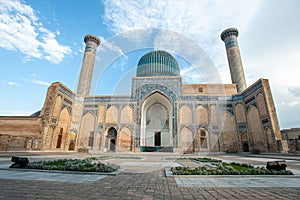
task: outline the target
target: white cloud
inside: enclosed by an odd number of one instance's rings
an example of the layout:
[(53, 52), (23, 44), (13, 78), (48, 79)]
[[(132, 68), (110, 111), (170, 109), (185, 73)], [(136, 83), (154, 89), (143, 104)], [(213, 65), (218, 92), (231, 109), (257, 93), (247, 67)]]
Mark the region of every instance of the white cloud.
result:
[[(104, 20), (108, 28), (114, 33), (118, 33), (141, 28), (154, 28), (172, 30), (180, 33), (190, 38), (195, 41), (204, 49), (215, 64), (224, 83), (229, 83), (231, 82), (224, 44), (220, 39), (220, 33), (225, 29), (229, 27), (237, 27), (240, 33), (239, 41), (245, 73), (248, 85), (250, 85), (261, 77), (269, 79), (275, 103), (279, 101), (277, 111), (281, 127), (286, 128), (300, 125), (298, 114), (300, 110), (300, 94), (300, 81), (299, 77), (300, 71), (299, 65), (300, 61), (300, 40), (299, 36), (300, 28), (299, 24), (300, 18), (299, 8), (300, 4), (299, 0), (291, 0), (287, 1), (281, 0), (246, 1), (234, 0), (193, 0), (179, 1), (167, 0), (163, 1), (157, 0), (139, 0), (129, 3), (125, 0), (116, 0), (114, 1), (104, 0), (105, 9)], [(187, 68), (182, 68), (181, 73), (185, 79), (193, 81), (198, 79), (193, 77), (192, 71)], [(142, 39), (146, 37), (142, 35), (136, 39)]]
[(18, 86), (20, 85), (16, 82), (12, 81), (6, 81), (4, 80), (2, 81), (4, 86), (8, 86), (6, 85), (11, 86)]
[(15, 82), (11, 81), (7, 82), (8, 85), (14, 86), (18, 86), (19, 84)]
[(48, 30), (43, 28), (42, 30), (41, 28), (41, 33), (43, 33), (42, 39), (43, 41), (43, 43), (41, 43), (41, 46), (45, 54), (44, 58), (47, 60), (56, 64), (60, 63), (63, 59), (65, 54), (70, 54), (71, 52), (71, 51), (70, 47), (66, 46), (60, 45), (55, 38), (56, 37), (54, 33)]
[(45, 28), (40, 21), (32, 7), (28, 5), (23, 1), (13, 0), (8, 1), (6, 0), (0, 0), (0, 47), (5, 49), (12, 50), (16, 50), (22, 52), (25, 56), (25, 61), (33, 57), (34, 58), (45, 59), (51, 62), (56, 64), (61, 62), (64, 56), (71, 53), (70, 47), (59, 44), (55, 37), (61, 33), (58, 31), (51, 31)]
[[(198, 42), (201, 47), (206, 50), (208, 54), (220, 71), (220, 74), (229, 74), (229, 70), (226, 66), (227, 62), (225, 54), (225, 48), (219, 36), (222, 31), (227, 28), (232, 26), (237, 27), (241, 30), (247, 29), (246, 28), (261, 5), (261, 1), (217, 0), (196, 0), (178, 1), (168, 0), (164, 1), (156, 0), (140, 0), (129, 3), (126, 0), (104, 1), (105, 9), (104, 21), (108, 28), (114, 33), (118, 33), (141, 28), (155, 28), (171, 30), (182, 34)], [(226, 76), (222, 76), (223, 82), (230, 82), (230, 77)], [(145, 35), (139, 36), (145, 38)]]
[(300, 15), (299, 11), (300, 1), (296, 0), (291, 0), (287, 1), (281, 0), (274, 1), (270, 0), (265, 0), (257, 13), (252, 20), (247, 29), (240, 37), (240, 44), (241, 50), (247, 82), (250, 83), (261, 77), (269, 79), (275, 103), (280, 101), (277, 111), (281, 128), (286, 128), (300, 126), (299, 114), (300, 108), (300, 94), (300, 81), (299, 77), (300, 71), (299, 65), (300, 61), (300, 37), (299, 39), (300, 26), (296, 25), (300, 20)]
[(295, 97), (300, 97), (300, 87), (299, 86), (297, 87), (289, 87), (287, 88), (289, 92), (289, 93)]
[(32, 80), (32, 82), (38, 85), (46, 86), (50, 86), (50, 83), (45, 81), (37, 80)]
[(190, 83), (205, 83), (202, 80), (202, 78), (200, 74), (196, 72), (194, 67), (189, 67), (187, 68), (181, 69), (180, 74), (183, 78), (183, 82), (187, 84)]
[(299, 105), (300, 103), (299, 101), (292, 101), (294, 102), (290, 102), (289, 105), (289, 106), (293, 106), (291, 107)]

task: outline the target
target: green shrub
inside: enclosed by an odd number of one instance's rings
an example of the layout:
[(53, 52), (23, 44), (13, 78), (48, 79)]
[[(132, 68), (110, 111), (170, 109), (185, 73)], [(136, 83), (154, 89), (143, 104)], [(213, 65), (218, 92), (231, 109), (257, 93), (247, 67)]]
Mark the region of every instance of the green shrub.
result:
[(50, 161), (37, 161), (29, 163), (26, 168), (31, 169), (55, 170), (72, 171), (76, 171), (97, 172), (111, 172), (115, 171), (120, 168), (119, 167), (119, 166), (111, 164), (106, 165), (94, 159), (86, 158), (88, 159), (61, 159)]
[(283, 170), (279, 171), (273, 170), (269, 170), (263, 167), (255, 167), (251, 165), (242, 163), (230, 162), (232, 163), (221, 163), (217, 164), (217, 169), (213, 169), (206, 167), (200, 167), (193, 169), (188, 168), (190, 167), (175, 167), (171, 168), (171, 172), (172, 171), (174, 175), (293, 175), (293, 173), (289, 170)]
[(258, 149), (253, 149), (252, 152), (252, 154), (260, 154), (260, 150)]

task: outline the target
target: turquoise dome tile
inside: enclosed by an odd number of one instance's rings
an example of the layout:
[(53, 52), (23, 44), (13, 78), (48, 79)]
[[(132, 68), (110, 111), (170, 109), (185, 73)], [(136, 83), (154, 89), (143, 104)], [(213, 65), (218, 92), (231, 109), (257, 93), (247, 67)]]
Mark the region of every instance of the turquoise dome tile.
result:
[(138, 63), (136, 76), (138, 77), (159, 76), (178, 76), (180, 75), (180, 71), (179, 66), (175, 58), (169, 53), (165, 51), (159, 50), (155, 51), (153, 51), (148, 53), (141, 57), (141, 58)]

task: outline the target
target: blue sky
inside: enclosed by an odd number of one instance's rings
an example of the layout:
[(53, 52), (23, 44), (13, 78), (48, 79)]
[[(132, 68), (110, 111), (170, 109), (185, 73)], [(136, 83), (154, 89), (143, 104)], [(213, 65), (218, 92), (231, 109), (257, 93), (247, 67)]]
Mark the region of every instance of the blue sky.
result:
[[(298, 77), (300, 73), (300, 39), (299, 35), (300, 27), (300, 14), (298, 10), (300, 2), (296, 0), (254, 0), (250, 1), (228, 0), (186, 0), (182, 1), (168, 0), (137, 0), (133, 1), (119, 0), (78, 0), (74, 1), (62, 0), (0, 0), (0, 115), (29, 115), (42, 108), (48, 86), (53, 82), (60, 81), (72, 90), (76, 89), (77, 80), (82, 60), (84, 47), (83, 38), (86, 34), (92, 33), (100, 37), (102, 42), (99, 49), (95, 67), (98, 71), (106, 49), (114, 50), (119, 59), (112, 61), (98, 80), (94, 80), (94, 94), (106, 94), (129, 93), (130, 84), (122, 84), (123, 82), (130, 83), (130, 79), (135, 73), (135, 67), (139, 58), (152, 48), (142, 48), (127, 52), (115, 48), (115, 43), (121, 37), (117, 34), (135, 31), (135, 41), (143, 40), (146, 36), (137, 34), (136, 30), (147, 28), (163, 29), (176, 32), (198, 44), (212, 61), (221, 78), (218, 82), (231, 83), (224, 45), (219, 36), (222, 31), (229, 27), (237, 27), (240, 33), (239, 40), (243, 63), (248, 86), (260, 78), (268, 78), (270, 82), (281, 128), (300, 127), (300, 81)], [(185, 82), (196, 83), (203, 81), (203, 77), (192, 70), (187, 63), (177, 56), (181, 69), (181, 74)], [(160, 44), (153, 43), (152, 49), (161, 48)]]

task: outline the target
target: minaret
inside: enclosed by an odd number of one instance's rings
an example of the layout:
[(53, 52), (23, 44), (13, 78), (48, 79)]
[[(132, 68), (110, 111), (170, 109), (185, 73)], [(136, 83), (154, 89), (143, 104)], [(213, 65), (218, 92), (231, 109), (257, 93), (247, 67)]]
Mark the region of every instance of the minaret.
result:
[(246, 89), (246, 84), (244, 72), (238, 44), (237, 40), (238, 34), (239, 34), (237, 29), (235, 28), (231, 28), (224, 30), (221, 34), (221, 39), (225, 42), (225, 46), (226, 48), (228, 61), (231, 75), (232, 83), (237, 85), (237, 90), (239, 93)]
[(90, 95), (90, 91), (92, 78), (94, 65), (97, 47), (100, 45), (100, 40), (97, 36), (90, 34), (89, 34), (84, 37), (84, 41), (86, 45), (82, 64), (79, 81), (77, 91), (78, 94), (82, 96), (88, 96)]

